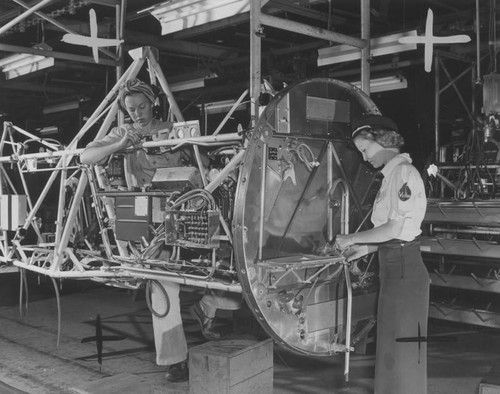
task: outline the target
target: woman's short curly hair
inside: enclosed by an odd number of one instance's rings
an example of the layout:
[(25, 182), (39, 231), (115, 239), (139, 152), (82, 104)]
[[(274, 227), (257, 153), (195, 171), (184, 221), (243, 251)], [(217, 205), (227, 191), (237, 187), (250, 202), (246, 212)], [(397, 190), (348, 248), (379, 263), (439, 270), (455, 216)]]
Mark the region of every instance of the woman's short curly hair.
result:
[(376, 129), (367, 128), (360, 131), (356, 135), (353, 139), (359, 138), (363, 138), (375, 141), (380, 145), (385, 148), (401, 148), (404, 144), (404, 138), (397, 132), (392, 130)]
[(353, 140), (359, 137), (372, 140), (385, 148), (401, 148), (404, 144), (404, 139), (398, 132), (397, 124), (391, 118), (376, 114), (364, 114), (353, 120), (351, 126), (353, 130), (352, 135)]

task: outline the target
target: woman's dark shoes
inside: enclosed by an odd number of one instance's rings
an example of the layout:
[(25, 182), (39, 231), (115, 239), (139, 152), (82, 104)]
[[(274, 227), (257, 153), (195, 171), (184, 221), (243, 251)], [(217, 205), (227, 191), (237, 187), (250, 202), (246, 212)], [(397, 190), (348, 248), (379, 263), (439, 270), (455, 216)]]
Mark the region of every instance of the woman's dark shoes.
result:
[(187, 381), (189, 377), (189, 373), (186, 359), (185, 361), (170, 365), (167, 372), (165, 376), (168, 382), (183, 382)]
[(209, 340), (219, 340), (221, 337), (221, 333), (214, 329), (214, 318), (211, 318), (204, 313), (198, 301), (192, 306), (189, 309), (191, 314), (198, 322), (201, 328), (201, 331), (204, 337)]

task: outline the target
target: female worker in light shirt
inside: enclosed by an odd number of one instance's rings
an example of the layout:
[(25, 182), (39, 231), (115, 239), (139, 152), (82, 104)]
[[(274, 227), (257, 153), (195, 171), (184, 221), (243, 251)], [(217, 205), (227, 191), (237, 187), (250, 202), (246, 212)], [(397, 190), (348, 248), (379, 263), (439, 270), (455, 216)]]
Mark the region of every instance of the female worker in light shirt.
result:
[[(160, 131), (169, 133), (173, 127), (171, 123), (158, 120), (153, 117), (153, 107), (156, 96), (151, 86), (137, 79), (127, 80), (119, 89), (118, 100), (121, 109), (129, 114), (132, 123), (113, 128), (103, 139), (91, 142), (81, 154), (80, 161), (84, 164), (101, 164), (111, 155), (118, 152), (125, 152), (124, 165), (128, 188), (149, 186), (157, 168), (178, 167), (194, 161), (194, 155), (187, 149), (152, 154), (142, 148), (130, 149), (149, 136), (154, 136)], [(188, 350), (181, 317), (179, 291), (179, 284), (164, 279), (156, 281), (162, 286), (152, 285), (151, 303), (153, 311), (169, 311), (165, 316), (153, 313), (152, 317), (156, 351), (156, 364), (167, 366), (166, 380), (176, 382), (188, 380), (187, 356)], [(199, 322), (202, 334), (209, 340), (220, 339), (220, 334), (214, 326), (215, 314), (217, 309), (235, 310), (241, 307), (241, 296), (214, 291), (205, 295), (190, 308), (194, 318)], [(163, 253), (161, 258), (168, 259)]]
[[(426, 209), (426, 196), (423, 182), (409, 155), (399, 151), (404, 142), (393, 121), (383, 116), (368, 114), (352, 122), (353, 129), (352, 140), (366, 161), (376, 168), (382, 168), (383, 180), (375, 201), (371, 218), (374, 228), (350, 234), (336, 236), (336, 246), (344, 251), (349, 261), (356, 259), (378, 250), (380, 289), (377, 314), (377, 336), (375, 374), (375, 394), (427, 394), (427, 351), (426, 342), (418, 339), (427, 336), (427, 328), (430, 278), (422, 260), (419, 244), (416, 238), (421, 232), (420, 228)], [(417, 338), (406, 342), (404, 338)]]

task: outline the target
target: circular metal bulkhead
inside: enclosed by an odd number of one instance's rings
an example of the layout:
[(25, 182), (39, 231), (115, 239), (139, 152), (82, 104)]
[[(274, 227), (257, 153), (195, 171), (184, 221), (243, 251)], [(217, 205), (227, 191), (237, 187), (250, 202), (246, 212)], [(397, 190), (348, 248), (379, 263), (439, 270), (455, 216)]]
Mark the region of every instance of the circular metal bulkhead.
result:
[[(374, 173), (362, 163), (361, 157), (350, 140), (352, 119), (363, 113), (379, 113), (377, 107), (364, 92), (350, 84), (333, 79), (317, 78), (293, 84), (279, 92), (265, 109), (255, 125), (240, 170), (233, 219), (234, 250), (245, 299), (257, 319), (269, 335), (282, 346), (300, 354), (326, 356), (341, 350), (345, 334), (346, 308), (346, 288), (342, 260), (339, 256), (322, 256), (321, 251), (326, 243), (347, 226), (354, 232), (368, 213), (373, 196)], [(353, 294), (353, 324), (375, 316), (376, 292), (366, 288)]]

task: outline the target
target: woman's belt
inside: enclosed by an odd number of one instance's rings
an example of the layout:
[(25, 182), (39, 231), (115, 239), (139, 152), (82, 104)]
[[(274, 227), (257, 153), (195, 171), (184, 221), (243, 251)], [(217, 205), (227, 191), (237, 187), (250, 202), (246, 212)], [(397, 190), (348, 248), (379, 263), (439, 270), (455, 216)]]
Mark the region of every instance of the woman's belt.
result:
[(391, 240), (380, 243), (379, 246), (399, 246), (401, 247), (406, 246), (410, 244), (412, 244), (418, 241), (418, 237), (414, 239), (409, 241), (400, 239), (391, 239)]

